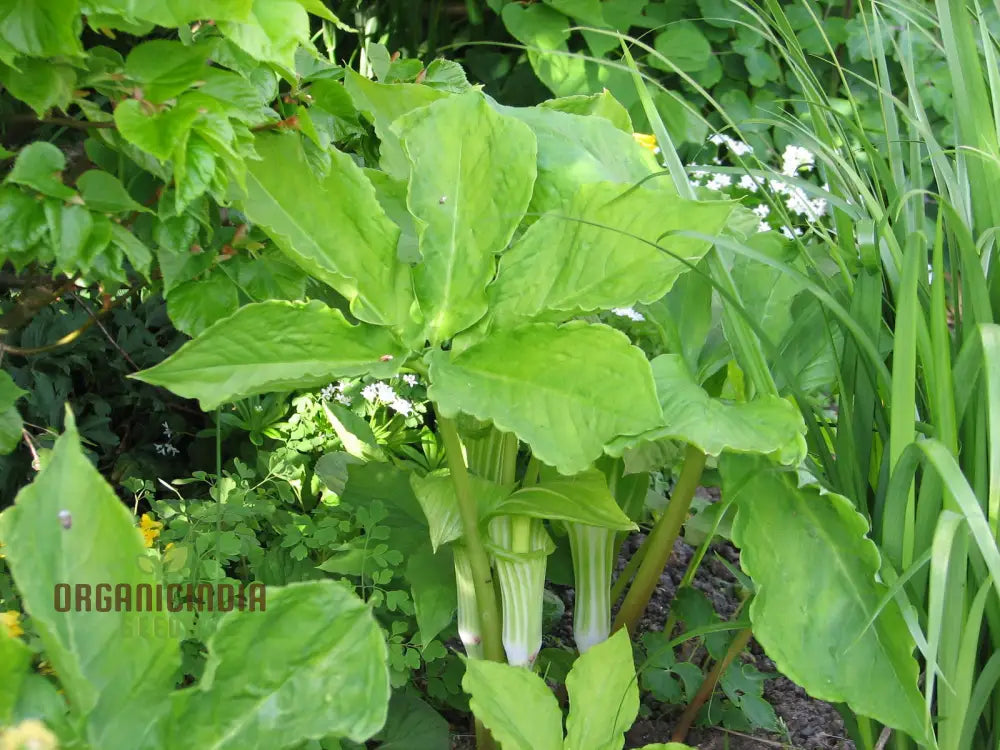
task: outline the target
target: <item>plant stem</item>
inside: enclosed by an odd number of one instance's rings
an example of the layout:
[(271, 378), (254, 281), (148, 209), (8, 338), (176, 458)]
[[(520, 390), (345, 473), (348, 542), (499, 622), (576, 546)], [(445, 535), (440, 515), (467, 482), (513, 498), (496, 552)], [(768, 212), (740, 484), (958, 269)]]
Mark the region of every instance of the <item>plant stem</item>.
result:
[(611, 603), (617, 602), (634, 576), (639, 566), (645, 558), (649, 548), (649, 541), (651, 537), (647, 536), (640, 546), (628, 561), (624, 568), (615, 581), (611, 591)]
[(632, 634), (654, 591), (672, 551), (674, 543), (685, 520), (704, 468), (706, 457), (704, 453), (693, 445), (688, 445), (681, 474), (666, 510), (653, 527), (648, 550), (630, 587), (613, 625), (613, 633), (624, 627)]
[(446, 451), (446, 458), (456, 492), (463, 527), (464, 539), (472, 572), (483, 642), (483, 652), (486, 659), (500, 662), (504, 661), (500, 629), (500, 620), (489, 559), (480, 533), (477, 507), (473, 495), (457, 429), (454, 420), (438, 415), (439, 432)]
[(698, 691), (683, 713), (671, 737), (671, 742), (684, 742), (688, 732), (701, 707), (713, 693), (718, 682), (724, 672), (732, 662), (744, 650), (752, 635), (752, 630), (748, 628), (741, 631), (732, 642), (724, 657), (714, 665), (703, 681)]

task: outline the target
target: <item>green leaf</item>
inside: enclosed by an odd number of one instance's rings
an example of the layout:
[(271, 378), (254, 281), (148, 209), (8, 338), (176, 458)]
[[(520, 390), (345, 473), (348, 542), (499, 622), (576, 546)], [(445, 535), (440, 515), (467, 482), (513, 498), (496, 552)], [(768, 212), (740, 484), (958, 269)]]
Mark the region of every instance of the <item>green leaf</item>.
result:
[(377, 738), (379, 750), (441, 750), (451, 744), (451, 736), (449, 723), (444, 717), (419, 697), (414, 689), (408, 688), (393, 694), (389, 707), (388, 719), (386, 725)]
[(4, 684), (4, 689), (0, 694), (0, 722), (7, 724), (12, 723), (13, 713), (17, 703), (22, 684), (30, 673), (30, 667), (33, 654), (25, 642), (9, 635), (6, 628), (0, 626), (0, 684)]
[(384, 325), (399, 325), (408, 320), (412, 297), (409, 269), (397, 259), (398, 228), (388, 218), (378, 202), (374, 189), (361, 170), (348, 155), (333, 149), (329, 151), (333, 164), (325, 178), (315, 175), (302, 149), (301, 139), (295, 135), (262, 134), (256, 138), (255, 148), (261, 159), (248, 164), (247, 195), (240, 207), (250, 220), (264, 229), (287, 255), (309, 273), (330, 285), (350, 301), (352, 313), (361, 320)]
[(449, 96), (449, 92), (428, 86), (408, 83), (387, 84), (374, 82), (348, 69), (345, 73), (344, 85), (354, 102), (355, 107), (370, 116), (380, 141), (379, 151), (380, 167), (395, 179), (407, 179), (409, 175), (409, 164), (404, 154), (398, 137), (390, 127), (395, 120), (403, 115)]
[(435, 552), (426, 547), (407, 557), (406, 578), (411, 587), (417, 624), (424, 649), (445, 628), (450, 625), (454, 617), (457, 605), (457, 600), (454, 567), (451, 550), (446, 549)]
[(0, 455), (5, 455), (11, 453), (17, 446), (22, 438), (23, 422), (19, 412), (16, 407), (10, 407), (0, 411)]
[(188, 105), (184, 102), (159, 112), (149, 112), (148, 105), (134, 99), (127, 99), (116, 106), (114, 110), (114, 121), (121, 136), (134, 145), (152, 155), (161, 161), (169, 160), (177, 144), (186, 140), (191, 127), (199, 115), (197, 108)]
[(461, 93), (472, 88), (461, 65), (455, 61), (438, 58), (428, 64), (422, 83), (426, 86), (453, 93)]
[(609, 489), (603, 473), (594, 468), (569, 478), (544, 481), (518, 490), (493, 508), (492, 515), (524, 515), (537, 518), (574, 522), (611, 529), (629, 531), (639, 529), (622, 511)]
[[(681, 70), (690, 73), (700, 71), (707, 66), (712, 57), (711, 45), (695, 23), (688, 21), (679, 21), (669, 25), (655, 37), (654, 44), (655, 50)], [(651, 66), (673, 73), (674, 69), (653, 54), (646, 58)]]
[(352, 411), (335, 403), (323, 403), (322, 408), (327, 418), (348, 454), (364, 462), (371, 461), (386, 461), (387, 459), (382, 449), (378, 444), (369, 422), (356, 414)]
[[(440, 546), (461, 538), (463, 531), (456, 492), (448, 470), (441, 470), (422, 477), (415, 474), (410, 474), (410, 484), (428, 523), (432, 549), (435, 553)], [(485, 520), (492, 512), (511, 492), (511, 488), (502, 486), (471, 474), (469, 479), (476, 499), (480, 518)]]
[(311, 581), (267, 590), (265, 611), (232, 612), (224, 616), (208, 643), (208, 656), (202, 683), (175, 694), (168, 750), (193, 747), (237, 750), (252, 747), (289, 748), (304, 741), (334, 735), (362, 743), (376, 733), (385, 722), (390, 692), (385, 639), (370, 609), (346, 587), (331, 581)]
[(541, 107), (583, 116), (593, 115), (605, 118), (625, 133), (632, 134), (633, 130), (631, 119), (626, 109), (605, 89), (602, 93), (590, 95), (577, 95), (548, 100), (538, 105)]
[(429, 395), (444, 416), (454, 416), (460, 411), (483, 420), (491, 420), (499, 431), (512, 432), (530, 445), (535, 456), (569, 476), (585, 470), (602, 453), (604, 446), (620, 435), (636, 435), (654, 428), (662, 419), (648, 362), (642, 352), (631, 345), (625, 335), (606, 326), (573, 322), (560, 327), (549, 324), (531, 324), (513, 330), (499, 331), (453, 357), (440, 350), (428, 354), (431, 379)]
[(570, 709), (566, 724), (567, 732), (565, 747), (575, 750), (606, 750), (622, 747), (625, 732), (630, 728), (639, 710), (639, 692), (636, 680), (630, 639), (625, 629), (620, 629), (607, 640), (591, 648), (577, 659), (566, 680)]
[(543, 0), (546, 4), (575, 19), (579, 24), (600, 27), (604, 27), (605, 23), (601, 8), (601, 0)]
[(238, 289), (222, 270), (216, 269), (204, 279), (188, 281), (180, 284), (172, 289), (166, 299), (168, 315), (177, 329), (193, 337), (197, 336), (219, 320), (233, 314), (239, 307), (239, 298)]
[(542, 679), (529, 670), (484, 660), (465, 659), (466, 671), (461, 687), (470, 695), (470, 707), (475, 716), (487, 727), (504, 750), (563, 750), (562, 716), (557, 701)]
[(77, 0), (48, 0), (41, 2), (34, 0), (9, 0), (0, 7), (0, 38), (20, 53), (32, 57), (46, 58), (72, 56), (82, 56), (83, 52), (79, 37), (80, 8)]
[[(84, 9), (88, 17), (100, 13), (105, 25), (114, 22), (117, 15), (127, 23), (145, 22), (167, 27), (179, 27), (205, 18), (205, 10), (204, 0), (171, 0), (167, 2), (160, 0), (85, 0)], [(244, 21), (249, 19), (253, 0), (212, 0), (211, 15), (212, 20)], [(112, 24), (111, 28), (129, 28)]]
[(558, 319), (566, 319), (580, 313), (652, 302), (662, 297), (688, 268), (676, 255), (694, 265), (712, 247), (708, 241), (686, 237), (664, 237), (668, 232), (689, 229), (712, 235), (722, 230), (734, 205), (730, 202), (686, 201), (669, 192), (637, 189), (611, 183), (584, 184), (565, 211), (549, 213), (529, 228), (519, 241), (503, 256), (495, 283), (488, 289), (495, 326), (517, 325), (550, 311), (558, 311)]
[(62, 183), (61, 174), (66, 166), (66, 159), (62, 151), (53, 144), (43, 141), (35, 141), (22, 149), (18, 154), (13, 167), (4, 182), (23, 185), (32, 188), (45, 195), (63, 200), (73, 198), (77, 193)]
[(179, 41), (163, 39), (156, 39), (139, 44), (132, 48), (125, 61), (125, 73), (140, 85), (143, 99), (156, 103), (161, 103), (186, 91), (197, 81), (202, 80), (203, 73), (207, 70), (207, 62), (211, 49), (208, 45), (198, 44), (185, 45)]
[(148, 278), (150, 268), (152, 261), (152, 254), (148, 247), (128, 230), (116, 223), (111, 224), (112, 235), (111, 242), (122, 251), (137, 272)]
[(709, 455), (718, 456), (724, 451), (771, 455), (780, 463), (794, 465), (801, 461), (806, 451), (804, 422), (799, 412), (790, 401), (774, 396), (760, 396), (747, 403), (727, 403), (720, 399), (713, 399), (694, 381), (680, 354), (666, 354), (655, 358), (651, 364), (664, 421), (660, 427), (635, 439), (617, 440), (610, 449), (613, 455), (620, 455), (625, 448), (644, 441), (671, 438), (693, 444)]
[(213, 146), (196, 133), (192, 133), (186, 140), (178, 143), (174, 156), (174, 178), (176, 186), (175, 199), (175, 212), (180, 214), (188, 204), (200, 197), (211, 187), (217, 168), (217, 158)]
[(77, 79), (76, 72), (72, 67), (60, 63), (22, 60), (20, 70), (0, 64), (0, 81), (14, 97), (28, 104), (40, 119), (52, 108), (64, 110), (68, 107), (73, 97)]
[(565, 15), (543, 4), (531, 4), (523, 6), (518, 3), (508, 3), (503, 8), (501, 15), (503, 22), (513, 36), (529, 48), (547, 50), (563, 48), (570, 35), (570, 24)]
[(733, 541), (741, 550), (741, 566), (758, 587), (750, 611), (755, 637), (784, 674), (821, 701), (846, 702), (854, 712), (910, 734), (918, 742), (926, 742), (929, 719), (917, 684), (919, 668), (913, 656), (914, 643), (895, 600), (890, 598), (880, 611), (888, 587), (876, 579), (881, 561), (875, 544), (866, 537), (867, 523), (847, 498), (812, 487), (798, 487), (795, 473), (780, 470), (759, 458), (726, 455), (721, 464), (724, 496), (734, 496), (738, 509), (733, 528)]
[(4, 410), (14, 405), (17, 400), (29, 393), (18, 387), (11, 376), (6, 371), (0, 370), (0, 411)]
[[(537, 139), (537, 176), (529, 212), (540, 214), (550, 210), (563, 211), (583, 183), (612, 182), (630, 186), (661, 170), (653, 155), (604, 117), (574, 115), (545, 107), (519, 108), (496, 105), (499, 112), (519, 119), (531, 128)], [(654, 182), (659, 187), (669, 190), (669, 178), (661, 177)]]
[(295, 51), (300, 45), (309, 45), (310, 32), (308, 15), (299, 0), (253, 0), (251, 13), (245, 22), (219, 21), (217, 25), (224, 35), (254, 59), (276, 64), (290, 72), (295, 70)]
[(335, 451), (323, 455), (316, 462), (314, 471), (316, 476), (332, 491), (339, 496), (344, 492), (348, 479), (348, 467), (353, 464), (361, 464), (362, 460), (344, 451)]
[[(377, 377), (388, 377), (397, 371), (406, 353), (388, 332), (364, 324), (351, 325), (339, 310), (329, 308), (317, 301), (306, 303), (270, 301), (246, 305), (231, 316), (214, 324), (163, 362), (132, 377), (154, 385), (166, 387), (181, 396), (199, 399), (203, 409), (210, 410), (221, 404), (251, 395), (324, 385), (337, 378), (371, 374)], [(386, 354), (394, 359), (381, 361)]]
[(92, 169), (82, 174), (77, 180), (77, 186), (86, 206), (90, 209), (110, 213), (139, 212), (150, 212), (150, 210), (135, 201), (127, 191), (118, 178), (111, 174), (102, 170)]
[(437, 102), (406, 118), (396, 127), (411, 165), (407, 204), (415, 219), (422, 262), (413, 270), (414, 290), (425, 321), (425, 337), (435, 345), (472, 325), (486, 313), (487, 305), (485, 289), (495, 274), (495, 255), (505, 249), (529, 204), (535, 174), (535, 147), (531, 130), (518, 121), (496, 114), (477, 90)]
[[(82, 452), (72, 413), (67, 409), (65, 433), (57, 440), (51, 458), (33, 482), (19, 493), (14, 504), (0, 515), (0, 538), (22, 601), (71, 705), (87, 718), (87, 740), (94, 747), (141, 747), (143, 738), (159, 723), (181, 659), (178, 642), (168, 634), (170, 615), (160, 611), (115, 611), (112, 585), (125, 585), (134, 593), (138, 584), (158, 584), (152, 575), (143, 571), (136, 562), (145, 549), (133, 517)], [(109, 611), (80, 611), (72, 605), (67, 611), (57, 611), (53, 593), (60, 584), (90, 584), (96, 607), (102, 594), (96, 585), (108, 583)]]

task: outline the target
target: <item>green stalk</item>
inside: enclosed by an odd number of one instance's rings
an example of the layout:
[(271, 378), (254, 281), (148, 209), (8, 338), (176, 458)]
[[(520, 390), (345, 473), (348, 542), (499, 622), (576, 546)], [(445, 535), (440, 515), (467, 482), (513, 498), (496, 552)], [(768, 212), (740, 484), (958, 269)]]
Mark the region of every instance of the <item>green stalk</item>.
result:
[(473, 495), (457, 429), (453, 420), (438, 415), (439, 431), (446, 450), (446, 458), (457, 496), (475, 597), (482, 637), (483, 653), (486, 659), (500, 662), (504, 661), (500, 630), (500, 619), (488, 555), (479, 532), (477, 506)]
[(457, 618), (458, 632), (469, 658), (483, 659), (482, 630), (480, 618), (477, 606), (473, 574), (468, 552), (465, 547), (457, 543), (453, 545), (454, 562), (457, 588)]
[(546, 559), (554, 547), (540, 520), (524, 516), (503, 516), (491, 520), (489, 528), (492, 552), (503, 603), (503, 630), (502, 640), (508, 663), (515, 666), (531, 667), (541, 647), (542, 635), (542, 620)]
[(568, 532), (574, 569), (575, 599), (573, 628), (575, 644), (581, 654), (606, 640), (610, 634), (611, 590), (611, 575), (616, 546), (616, 531), (573, 522), (564, 525)]
[(693, 445), (688, 445), (681, 474), (664, 514), (658, 519), (651, 532), (648, 552), (643, 560), (614, 622), (612, 630), (616, 631), (624, 627), (632, 634), (654, 591), (672, 550), (688, 512), (703, 471), (706, 459), (705, 454)]

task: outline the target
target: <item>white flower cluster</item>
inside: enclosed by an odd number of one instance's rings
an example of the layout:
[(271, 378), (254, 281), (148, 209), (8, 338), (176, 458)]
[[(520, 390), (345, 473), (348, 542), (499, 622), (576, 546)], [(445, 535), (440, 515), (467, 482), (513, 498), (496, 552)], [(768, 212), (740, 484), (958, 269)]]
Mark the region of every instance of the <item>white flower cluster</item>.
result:
[(159, 455), (168, 456), (176, 456), (180, 451), (171, 443), (173, 433), (167, 422), (162, 423), (165, 440), (163, 443), (154, 443), (154, 449)]
[(633, 321), (640, 322), (645, 320), (644, 316), (631, 307), (627, 307), (623, 308), (614, 308), (610, 311), (615, 315), (629, 319)]
[(381, 380), (368, 384), (361, 390), (361, 396), (371, 404), (386, 404), (395, 411), (405, 416), (410, 416), (415, 412), (412, 402), (399, 396), (391, 386)]
[(800, 170), (808, 172), (814, 168), (815, 160), (814, 154), (804, 147), (789, 145), (785, 149), (782, 155), (782, 166), (781, 173), (787, 176), (795, 176)]
[(346, 385), (343, 381), (338, 381), (337, 383), (328, 385), (321, 390), (321, 398), (324, 400), (335, 400), (343, 405), (348, 406), (351, 404), (351, 398), (345, 393)]
[(742, 156), (753, 152), (753, 147), (744, 142), (735, 139), (727, 135), (718, 133), (711, 136), (708, 140), (715, 145), (725, 145), (731, 152), (737, 156)]

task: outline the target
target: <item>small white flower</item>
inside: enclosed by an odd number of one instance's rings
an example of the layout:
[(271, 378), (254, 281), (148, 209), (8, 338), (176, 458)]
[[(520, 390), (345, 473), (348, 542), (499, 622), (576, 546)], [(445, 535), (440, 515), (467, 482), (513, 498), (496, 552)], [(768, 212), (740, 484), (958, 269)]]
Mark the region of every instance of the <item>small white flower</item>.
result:
[(785, 148), (782, 157), (782, 174), (789, 176), (793, 176), (803, 169), (806, 171), (810, 171), (814, 168), (815, 158), (814, 154), (807, 149), (798, 146), (790, 145)]
[(332, 399), (336, 395), (337, 389), (334, 384), (330, 384), (321, 389), (320, 395), (323, 400), (328, 400)]
[(405, 399), (398, 397), (390, 402), (388, 406), (404, 416), (410, 416), (414, 411), (412, 403)]
[(781, 232), (787, 239), (792, 239), (803, 234), (802, 230), (796, 227), (794, 231), (786, 226), (781, 227)]
[(713, 157), (711, 161), (712, 161), (713, 164), (717, 165), (721, 165), (721, 160), (717, 157)]
[(709, 182), (706, 183), (706, 187), (712, 190), (720, 190), (731, 185), (732, 183), (732, 178), (726, 174), (714, 174)]
[(640, 313), (630, 307), (624, 308), (614, 308), (610, 311), (615, 315), (639, 322), (645, 320), (645, 317)]
[(744, 142), (733, 139), (731, 139), (728, 144), (731, 151), (737, 156), (741, 156), (753, 152), (753, 147)]
[(705, 178), (708, 174), (708, 172), (700, 170), (698, 170), (692, 173), (692, 177), (697, 180)]
[(752, 212), (762, 219), (766, 218), (770, 213), (770, 206), (767, 204), (760, 204), (753, 208)]
[(750, 192), (756, 192), (758, 188), (758, 183), (751, 175), (743, 175), (739, 182), (739, 187)]
[(361, 390), (361, 395), (367, 402), (374, 403), (378, 398), (378, 393), (375, 386), (375, 383), (369, 383)]
[(772, 228), (768, 222), (761, 220), (758, 225), (757, 232), (766, 232), (771, 231)]
[(727, 141), (728, 136), (716, 133), (709, 137), (710, 142), (715, 145), (721, 145)]
[(413, 374), (403, 374), (402, 377), (403, 382), (410, 387), (415, 387), (419, 382), (417, 375)]
[(386, 383), (382, 382), (375, 382), (375, 390), (377, 398), (384, 403), (390, 403), (396, 399), (397, 395), (394, 389)]
[(154, 448), (158, 454), (165, 456), (169, 455), (172, 456), (179, 454), (179, 450), (168, 442), (166, 443), (158, 444), (154, 444)]

